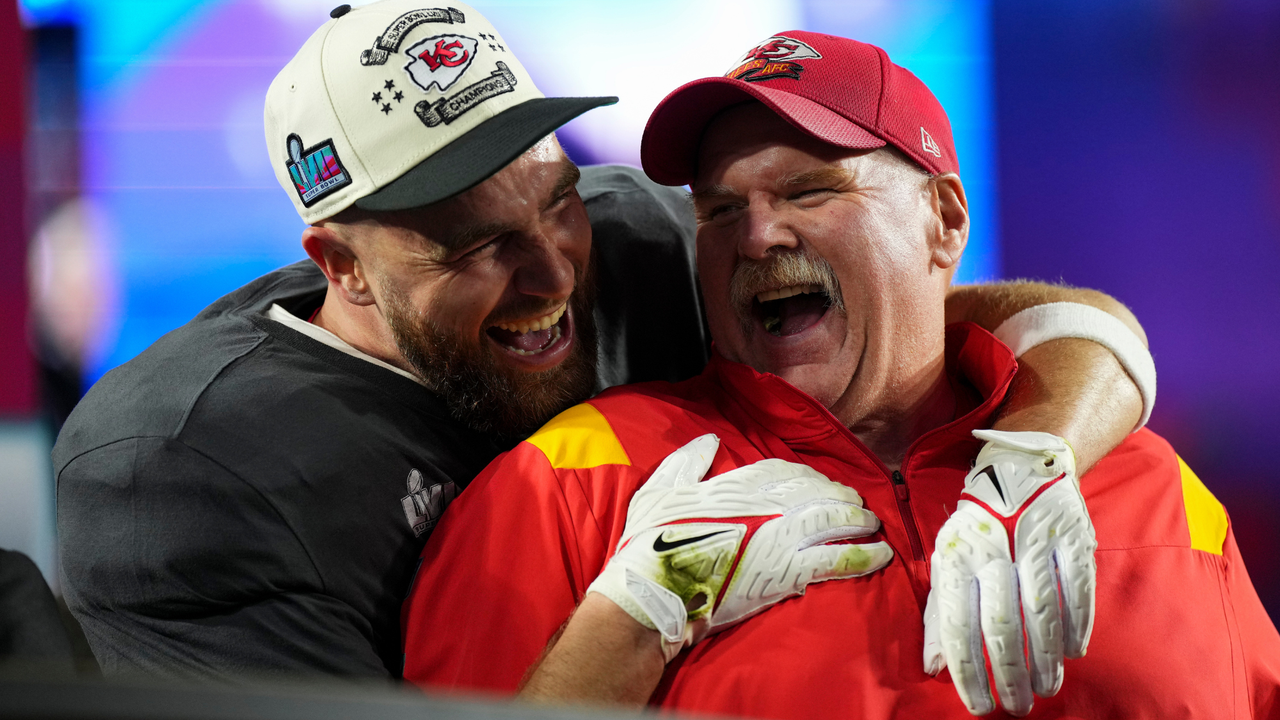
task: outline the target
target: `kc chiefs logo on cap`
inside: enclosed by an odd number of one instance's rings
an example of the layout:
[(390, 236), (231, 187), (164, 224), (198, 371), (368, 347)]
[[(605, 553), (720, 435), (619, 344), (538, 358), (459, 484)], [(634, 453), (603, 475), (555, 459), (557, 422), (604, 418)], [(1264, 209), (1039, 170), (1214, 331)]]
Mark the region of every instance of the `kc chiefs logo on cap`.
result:
[(806, 59), (821, 59), (822, 55), (804, 42), (783, 36), (773, 36), (756, 46), (739, 59), (735, 67), (726, 73), (726, 77), (751, 82), (777, 78), (798, 79), (804, 67), (795, 61)]
[(445, 91), (457, 81), (468, 68), (475, 56), (478, 40), (462, 35), (447, 34), (426, 38), (405, 49), (405, 53), (413, 59), (404, 68), (414, 83), (424, 91), (429, 91), (434, 84), (440, 92)]

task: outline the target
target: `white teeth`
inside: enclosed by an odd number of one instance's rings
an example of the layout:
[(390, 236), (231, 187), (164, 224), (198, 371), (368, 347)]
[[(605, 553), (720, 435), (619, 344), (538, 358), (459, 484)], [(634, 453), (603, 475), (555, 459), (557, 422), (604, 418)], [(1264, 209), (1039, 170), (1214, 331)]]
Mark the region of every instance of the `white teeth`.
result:
[(796, 285), (768, 291), (760, 293), (756, 296), (757, 300), (762, 303), (786, 298), (800, 294), (816, 293), (823, 292), (822, 286), (814, 284), (808, 284), (806, 285)]
[(497, 324), (496, 327), (508, 331), (522, 334), (534, 331), (544, 330), (551, 327), (557, 323), (567, 310), (567, 302), (561, 306), (561, 307), (549, 314), (540, 318), (505, 324)]
[(547, 348), (552, 346), (561, 336), (560, 328), (556, 327), (552, 329), (551, 338), (542, 349), (537, 350), (527, 351), (506, 345), (507, 349), (517, 354), (527, 356), (540, 354)]

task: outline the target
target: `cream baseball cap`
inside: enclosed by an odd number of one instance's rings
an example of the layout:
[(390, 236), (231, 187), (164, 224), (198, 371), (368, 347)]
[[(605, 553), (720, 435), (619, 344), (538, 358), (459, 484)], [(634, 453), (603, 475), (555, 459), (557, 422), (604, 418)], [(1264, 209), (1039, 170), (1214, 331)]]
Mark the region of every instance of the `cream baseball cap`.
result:
[(339, 6), (276, 77), (267, 92), (264, 116), (267, 147), (276, 176), (305, 222), (315, 223), (353, 205), (368, 210), (399, 210), (431, 204), (467, 190), (497, 172), (558, 127), (589, 109), (617, 102), (617, 97), (545, 98), (490, 22), (469, 6), (453, 1), (442, 7), (424, 6), (423, 0), (384, 0), (357, 8)]

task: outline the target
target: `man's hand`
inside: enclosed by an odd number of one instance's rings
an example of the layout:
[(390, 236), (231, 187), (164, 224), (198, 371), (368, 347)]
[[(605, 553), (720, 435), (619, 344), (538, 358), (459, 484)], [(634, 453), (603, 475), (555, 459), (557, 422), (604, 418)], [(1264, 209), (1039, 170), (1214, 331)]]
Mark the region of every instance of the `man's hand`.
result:
[(718, 437), (704, 434), (668, 457), (632, 499), (618, 551), (587, 590), (606, 596), (644, 626), (660, 631), (664, 656), (669, 662), (679, 651), (786, 598), (804, 593), (807, 584), (838, 578), (857, 577), (883, 568), (893, 557), (887, 543), (827, 545), (823, 543), (871, 535), (879, 528), (879, 519), (863, 508), (859, 494), (805, 466), (776, 459), (764, 460), (701, 482), (718, 448)]
[[(1073, 452), (1063, 439), (1046, 433), (979, 430), (973, 434), (987, 442), (968, 476), (956, 511), (941, 528), (932, 558), (932, 584), (925, 613), (924, 671), (934, 675), (949, 666), (958, 694), (973, 715), (983, 715), (994, 709), (983, 656), (984, 638), (1002, 707), (1017, 717), (1030, 712), (1034, 693), (1045, 698), (1056, 694), (1063, 680), (1063, 657), (1083, 657), (1092, 631), (1096, 581), (1094, 531), (1077, 484)], [(1024, 653), (1024, 620), (1029, 652)]]

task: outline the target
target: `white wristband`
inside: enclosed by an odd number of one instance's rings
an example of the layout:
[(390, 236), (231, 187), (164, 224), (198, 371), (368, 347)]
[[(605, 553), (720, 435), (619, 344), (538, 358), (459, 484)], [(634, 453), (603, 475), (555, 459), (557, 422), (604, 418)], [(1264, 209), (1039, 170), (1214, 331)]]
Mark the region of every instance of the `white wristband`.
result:
[(1143, 412), (1135, 432), (1146, 424), (1154, 404), (1156, 392), (1156, 371), (1151, 354), (1139, 339), (1123, 322), (1102, 310), (1080, 303), (1058, 302), (1035, 306), (1017, 313), (1001, 324), (994, 332), (995, 337), (1010, 347), (1017, 358), (1040, 343), (1063, 338), (1078, 338), (1090, 340), (1106, 347), (1113, 353), (1137, 386), (1143, 399)]

